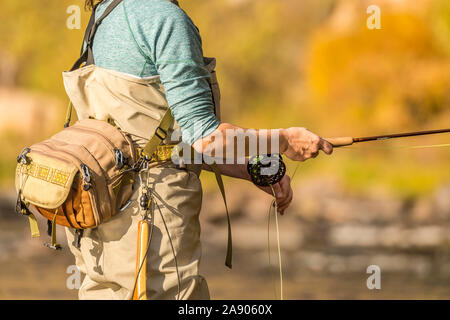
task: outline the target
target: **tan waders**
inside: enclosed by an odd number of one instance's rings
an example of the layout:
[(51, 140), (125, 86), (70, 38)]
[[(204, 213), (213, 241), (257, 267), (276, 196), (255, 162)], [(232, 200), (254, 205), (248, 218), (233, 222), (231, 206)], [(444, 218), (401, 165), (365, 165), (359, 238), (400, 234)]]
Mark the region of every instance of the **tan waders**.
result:
[[(86, 229), (77, 246), (76, 231), (67, 227), (66, 231), (70, 250), (74, 254), (77, 267), (85, 276), (79, 291), (79, 299), (133, 299), (199, 299), (209, 299), (209, 293), (206, 281), (199, 274), (199, 266), (201, 255), (199, 215), (202, 198), (202, 190), (199, 178), (202, 165), (188, 165), (182, 170), (169, 160), (151, 163), (148, 167), (141, 170), (134, 182), (134, 192), (131, 199), (115, 217), (93, 229)], [(65, 88), (80, 120), (90, 118), (108, 121), (131, 135), (136, 146), (143, 148), (150, 137), (154, 136), (168, 108), (163, 87), (158, 76), (144, 79), (94, 66), (91, 46), (89, 45), (73, 69), (63, 75)], [(217, 114), (220, 96), (214, 71), (215, 59), (205, 59), (205, 63), (211, 74), (211, 84)], [(89, 23), (94, 32), (87, 31), (85, 40), (91, 45), (97, 25)], [(164, 144), (174, 144), (178, 142), (169, 140), (176, 124), (168, 130)], [(83, 62), (87, 62), (85, 66), (79, 69)], [(227, 261), (231, 264), (231, 253)]]
[[(206, 281), (199, 275), (198, 271), (201, 255), (199, 215), (202, 193), (200, 182), (196, 173), (167, 166), (150, 168), (149, 185), (155, 195), (154, 204), (151, 209), (151, 218), (154, 222), (147, 262), (147, 270), (146, 293), (147, 299), (176, 299), (178, 294), (178, 285), (177, 264), (181, 283), (180, 299), (210, 299)], [(142, 219), (139, 198), (142, 191), (137, 180), (135, 184), (136, 189), (130, 206), (111, 220), (94, 229), (85, 230), (78, 250), (72, 243), (74, 239), (74, 230), (66, 228), (69, 246), (76, 259), (76, 264), (80, 271), (86, 275), (79, 291), (79, 299), (131, 299), (134, 286), (137, 254), (138, 224)], [(171, 242), (175, 252), (176, 262), (172, 251)]]
[[(146, 289), (146, 299), (176, 299), (178, 295), (178, 286), (180, 286), (180, 299), (209, 299), (209, 294), (206, 282), (198, 273), (201, 254), (200, 237), (199, 212), (201, 207), (202, 191), (199, 179), (200, 165), (188, 165), (186, 170), (179, 169), (170, 161), (150, 164), (150, 169), (141, 171), (134, 184), (135, 191), (128, 206), (119, 214), (111, 220), (94, 229), (85, 230), (78, 249), (73, 245), (75, 234), (74, 230), (67, 228), (67, 235), (70, 248), (76, 259), (76, 265), (86, 276), (78, 294), (81, 299), (131, 299), (135, 282), (138, 236), (138, 223), (147, 216), (150, 241), (146, 268), (140, 268), (147, 274)], [(158, 77), (139, 79), (132, 76), (104, 69), (94, 65), (90, 65), (64, 74), (65, 87), (80, 119), (92, 117), (96, 119), (113, 121), (118, 127), (135, 137), (136, 147), (145, 145), (147, 137), (151, 137), (168, 107), (163, 88)], [(148, 213), (140, 207), (140, 199), (148, 184), (150, 203)], [(142, 287), (142, 282), (135, 285)]]

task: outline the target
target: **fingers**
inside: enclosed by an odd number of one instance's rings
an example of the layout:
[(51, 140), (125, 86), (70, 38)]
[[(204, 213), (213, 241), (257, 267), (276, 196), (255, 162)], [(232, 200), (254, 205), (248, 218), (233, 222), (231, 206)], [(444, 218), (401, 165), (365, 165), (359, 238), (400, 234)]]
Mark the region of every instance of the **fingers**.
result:
[(275, 197), (278, 199), (283, 197), (283, 193), (282, 189), (280, 185), (280, 183), (276, 183), (278, 184), (274, 184), (273, 187), (275, 193)]
[(320, 150), (322, 150), (325, 154), (329, 155), (333, 153), (333, 148), (331, 144), (327, 141), (317, 136), (316, 136), (312, 139), (312, 143), (310, 147), (307, 151), (305, 155), (306, 157), (305, 156), (306, 159), (315, 158), (319, 155)]
[(285, 210), (289, 207), (293, 199), (293, 192), (292, 188), (289, 188), (288, 194), (287, 198), (285, 202), (279, 205), (278, 210), (278, 212), (282, 215), (284, 215)]
[(275, 187), (280, 191), (276, 191), (276, 195), (277, 201), (278, 211), (280, 214), (284, 214), (284, 212), (289, 206), (292, 201), (293, 197), (293, 193), (292, 189), (290, 185), (290, 177), (286, 175), (279, 183), (274, 186), (275, 191)]
[(333, 151), (333, 146), (327, 141), (321, 138), (320, 137), (319, 148), (328, 155), (331, 155)]
[[(280, 182), (272, 186), (275, 195), (278, 212), (283, 215), (285, 211), (290, 205), (293, 199), (293, 191), (291, 187), (291, 183), (289, 175), (285, 175)], [(272, 188), (268, 187), (258, 187), (263, 191), (273, 196)]]
[(325, 154), (330, 155), (333, 151), (333, 146), (327, 141), (323, 139), (317, 135), (304, 128), (295, 127), (286, 129), (284, 130), (287, 143), (287, 149), (282, 152), (289, 158), (295, 161), (305, 161), (311, 158), (316, 158), (322, 150)]

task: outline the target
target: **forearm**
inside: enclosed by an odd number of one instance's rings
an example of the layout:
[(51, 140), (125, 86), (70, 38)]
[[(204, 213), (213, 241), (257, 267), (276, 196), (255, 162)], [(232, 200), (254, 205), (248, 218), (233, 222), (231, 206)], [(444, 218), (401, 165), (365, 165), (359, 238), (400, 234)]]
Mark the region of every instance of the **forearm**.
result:
[(262, 129), (251, 129), (243, 128), (227, 123), (221, 123), (215, 131), (206, 137), (199, 139), (193, 144), (193, 148), (198, 152), (212, 157), (219, 162), (224, 162), (221, 160), (241, 160), (237, 162), (233, 161), (232, 163), (242, 163), (245, 158), (258, 154), (282, 153), (287, 149), (288, 143), (285, 131), (284, 129), (272, 129), (268, 130)]
[[(246, 180), (250, 181), (251, 179), (249, 173), (248, 175), (247, 166), (247, 162), (244, 164), (217, 164), (217, 168), (218, 167), (221, 174), (229, 177)], [(203, 165), (202, 169), (208, 171), (213, 172), (212, 168), (207, 164), (203, 163)]]

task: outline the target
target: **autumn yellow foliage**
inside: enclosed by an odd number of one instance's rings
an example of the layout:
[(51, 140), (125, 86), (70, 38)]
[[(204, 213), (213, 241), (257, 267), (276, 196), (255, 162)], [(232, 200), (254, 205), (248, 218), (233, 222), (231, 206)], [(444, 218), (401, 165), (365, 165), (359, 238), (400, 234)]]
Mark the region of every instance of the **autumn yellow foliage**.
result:
[[(406, 1), (396, 1), (395, 7), (384, 0), (363, 1), (331, 0), (257, 0), (211, 0), (207, 1), (181, 0), (181, 4), (201, 30), (205, 55), (217, 57), (223, 100), (223, 119), (245, 127), (270, 127), (305, 126), (323, 136), (346, 135), (360, 136), (432, 128), (450, 127), (450, 2), (446, 0), (420, 0), (411, 5)], [(66, 11), (70, 5), (79, 5), (82, 13), (82, 29), (87, 24), (88, 14), (83, 8), (83, 1), (39, 0), (1, 0), (0, 9), (0, 86), (38, 92), (60, 100), (61, 118), (66, 101), (60, 73), (69, 68), (79, 52), (83, 30), (70, 30), (65, 26), (69, 15)], [(332, 158), (321, 158), (301, 165), (298, 178), (323, 174), (338, 176), (352, 188), (361, 189), (382, 187), (408, 196), (426, 192), (450, 180), (449, 149), (410, 149), (393, 147), (449, 142), (449, 135), (367, 145), (368, 147), (336, 151)], [(11, 139), (0, 129), (0, 139), (9, 152), (0, 154), (1, 178), (7, 178), (14, 165), (14, 153), (19, 152), (22, 142), (44, 138), (38, 129), (33, 136)], [(366, 25), (368, 16), (366, 9), (369, 4), (379, 5), (381, 12), (381, 30), (369, 30)]]

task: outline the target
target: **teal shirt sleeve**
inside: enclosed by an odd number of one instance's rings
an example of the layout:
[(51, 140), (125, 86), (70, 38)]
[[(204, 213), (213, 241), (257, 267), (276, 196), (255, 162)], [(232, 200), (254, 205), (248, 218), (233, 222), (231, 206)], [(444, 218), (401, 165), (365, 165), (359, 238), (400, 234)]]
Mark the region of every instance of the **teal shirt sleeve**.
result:
[(124, 2), (125, 14), (129, 24), (144, 55), (153, 63), (165, 89), (166, 95), (170, 108), (175, 119), (181, 128), (183, 141), (191, 145), (197, 140), (210, 134), (218, 127), (219, 122), (215, 116), (211, 90), (208, 81), (210, 75), (204, 64), (201, 36), (192, 21), (183, 10), (166, 0), (135, 0)]

